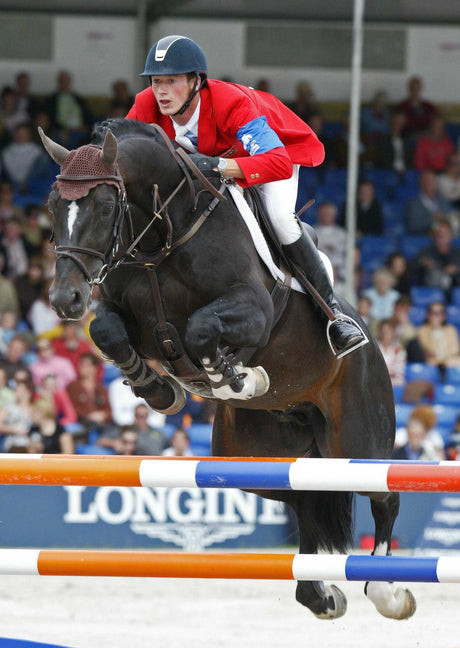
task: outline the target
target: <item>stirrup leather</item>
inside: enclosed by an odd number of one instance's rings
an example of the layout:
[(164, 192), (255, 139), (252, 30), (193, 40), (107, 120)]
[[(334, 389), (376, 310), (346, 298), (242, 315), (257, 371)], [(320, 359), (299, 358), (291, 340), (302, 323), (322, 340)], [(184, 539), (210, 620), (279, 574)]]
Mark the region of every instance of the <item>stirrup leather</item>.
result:
[[(341, 313), (336, 316), (334, 320), (328, 320), (326, 331), (326, 336), (330, 347), (332, 352), (337, 359), (340, 359), (350, 354), (359, 348), (363, 346), (369, 342), (368, 338), (361, 326), (352, 318), (342, 313)], [(351, 323), (357, 327), (363, 336), (362, 340), (350, 348), (345, 349), (344, 351), (338, 352), (334, 347), (330, 338), (330, 326), (336, 321), (345, 321)]]

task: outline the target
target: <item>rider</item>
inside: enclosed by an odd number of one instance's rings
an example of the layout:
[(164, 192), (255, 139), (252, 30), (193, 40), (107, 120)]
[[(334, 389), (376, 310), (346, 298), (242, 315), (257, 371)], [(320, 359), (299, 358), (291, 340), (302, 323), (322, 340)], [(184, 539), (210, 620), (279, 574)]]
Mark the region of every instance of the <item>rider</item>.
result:
[(342, 315), (324, 265), (311, 238), (301, 227), (295, 215), (295, 207), (298, 185), (299, 165), (314, 166), (321, 164), (324, 158), (324, 147), (310, 128), (274, 96), (240, 85), (207, 78), (207, 63), (203, 51), (193, 40), (183, 36), (171, 35), (156, 42), (148, 53), (144, 72), (140, 75), (150, 77), (150, 87), (138, 94), (127, 118), (160, 125), (172, 139), (191, 152), (193, 161), (205, 175), (233, 178), (240, 186), (260, 185), (266, 209), (277, 236), (286, 254), (302, 271), (333, 312), (335, 317), (329, 331), (331, 341), (339, 357), (350, 353), (368, 341), (353, 320)]

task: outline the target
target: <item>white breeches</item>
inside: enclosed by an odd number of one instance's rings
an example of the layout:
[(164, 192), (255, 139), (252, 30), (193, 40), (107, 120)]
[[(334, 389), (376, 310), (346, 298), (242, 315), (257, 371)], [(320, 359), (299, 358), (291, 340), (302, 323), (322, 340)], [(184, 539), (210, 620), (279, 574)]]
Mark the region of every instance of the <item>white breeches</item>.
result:
[[(288, 245), (293, 243), (299, 239), (301, 235), (301, 230), (298, 221), (295, 216), (295, 209), (298, 191), (299, 165), (293, 165), (293, 173), (291, 177), (287, 179), (264, 184), (259, 187), (261, 191), (265, 207), (279, 242), (283, 245)], [(332, 264), (329, 259), (323, 252), (319, 251), (319, 255), (324, 265), (332, 285), (334, 284), (334, 276)]]
[(295, 242), (301, 235), (300, 227), (295, 216), (295, 208), (298, 189), (299, 169), (299, 165), (293, 165), (293, 175), (288, 179), (271, 182), (260, 186), (265, 207), (275, 232), (279, 240), (282, 245), (288, 245)]

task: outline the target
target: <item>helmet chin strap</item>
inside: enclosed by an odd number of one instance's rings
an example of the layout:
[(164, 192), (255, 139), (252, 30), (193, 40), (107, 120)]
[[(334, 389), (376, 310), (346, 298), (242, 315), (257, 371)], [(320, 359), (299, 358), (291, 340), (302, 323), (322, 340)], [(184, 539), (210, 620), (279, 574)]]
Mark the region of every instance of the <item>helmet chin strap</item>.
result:
[(186, 101), (178, 111), (171, 116), (181, 115), (187, 110), (196, 94), (200, 91), (206, 81), (206, 77), (201, 77), (201, 81), (199, 85), (197, 85), (198, 80), (201, 76), (197, 71), (194, 86), (192, 90), (189, 95), (188, 99)]

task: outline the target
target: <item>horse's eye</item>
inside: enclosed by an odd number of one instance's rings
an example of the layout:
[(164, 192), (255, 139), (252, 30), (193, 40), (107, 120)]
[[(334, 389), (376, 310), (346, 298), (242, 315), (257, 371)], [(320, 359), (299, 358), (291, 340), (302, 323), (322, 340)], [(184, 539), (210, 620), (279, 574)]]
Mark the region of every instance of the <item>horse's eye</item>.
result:
[(114, 203), (112, 202), (105, 202), (102, 206), (102, 211), (103, 215), (110, 215), (112, 212), (114, 208)]

